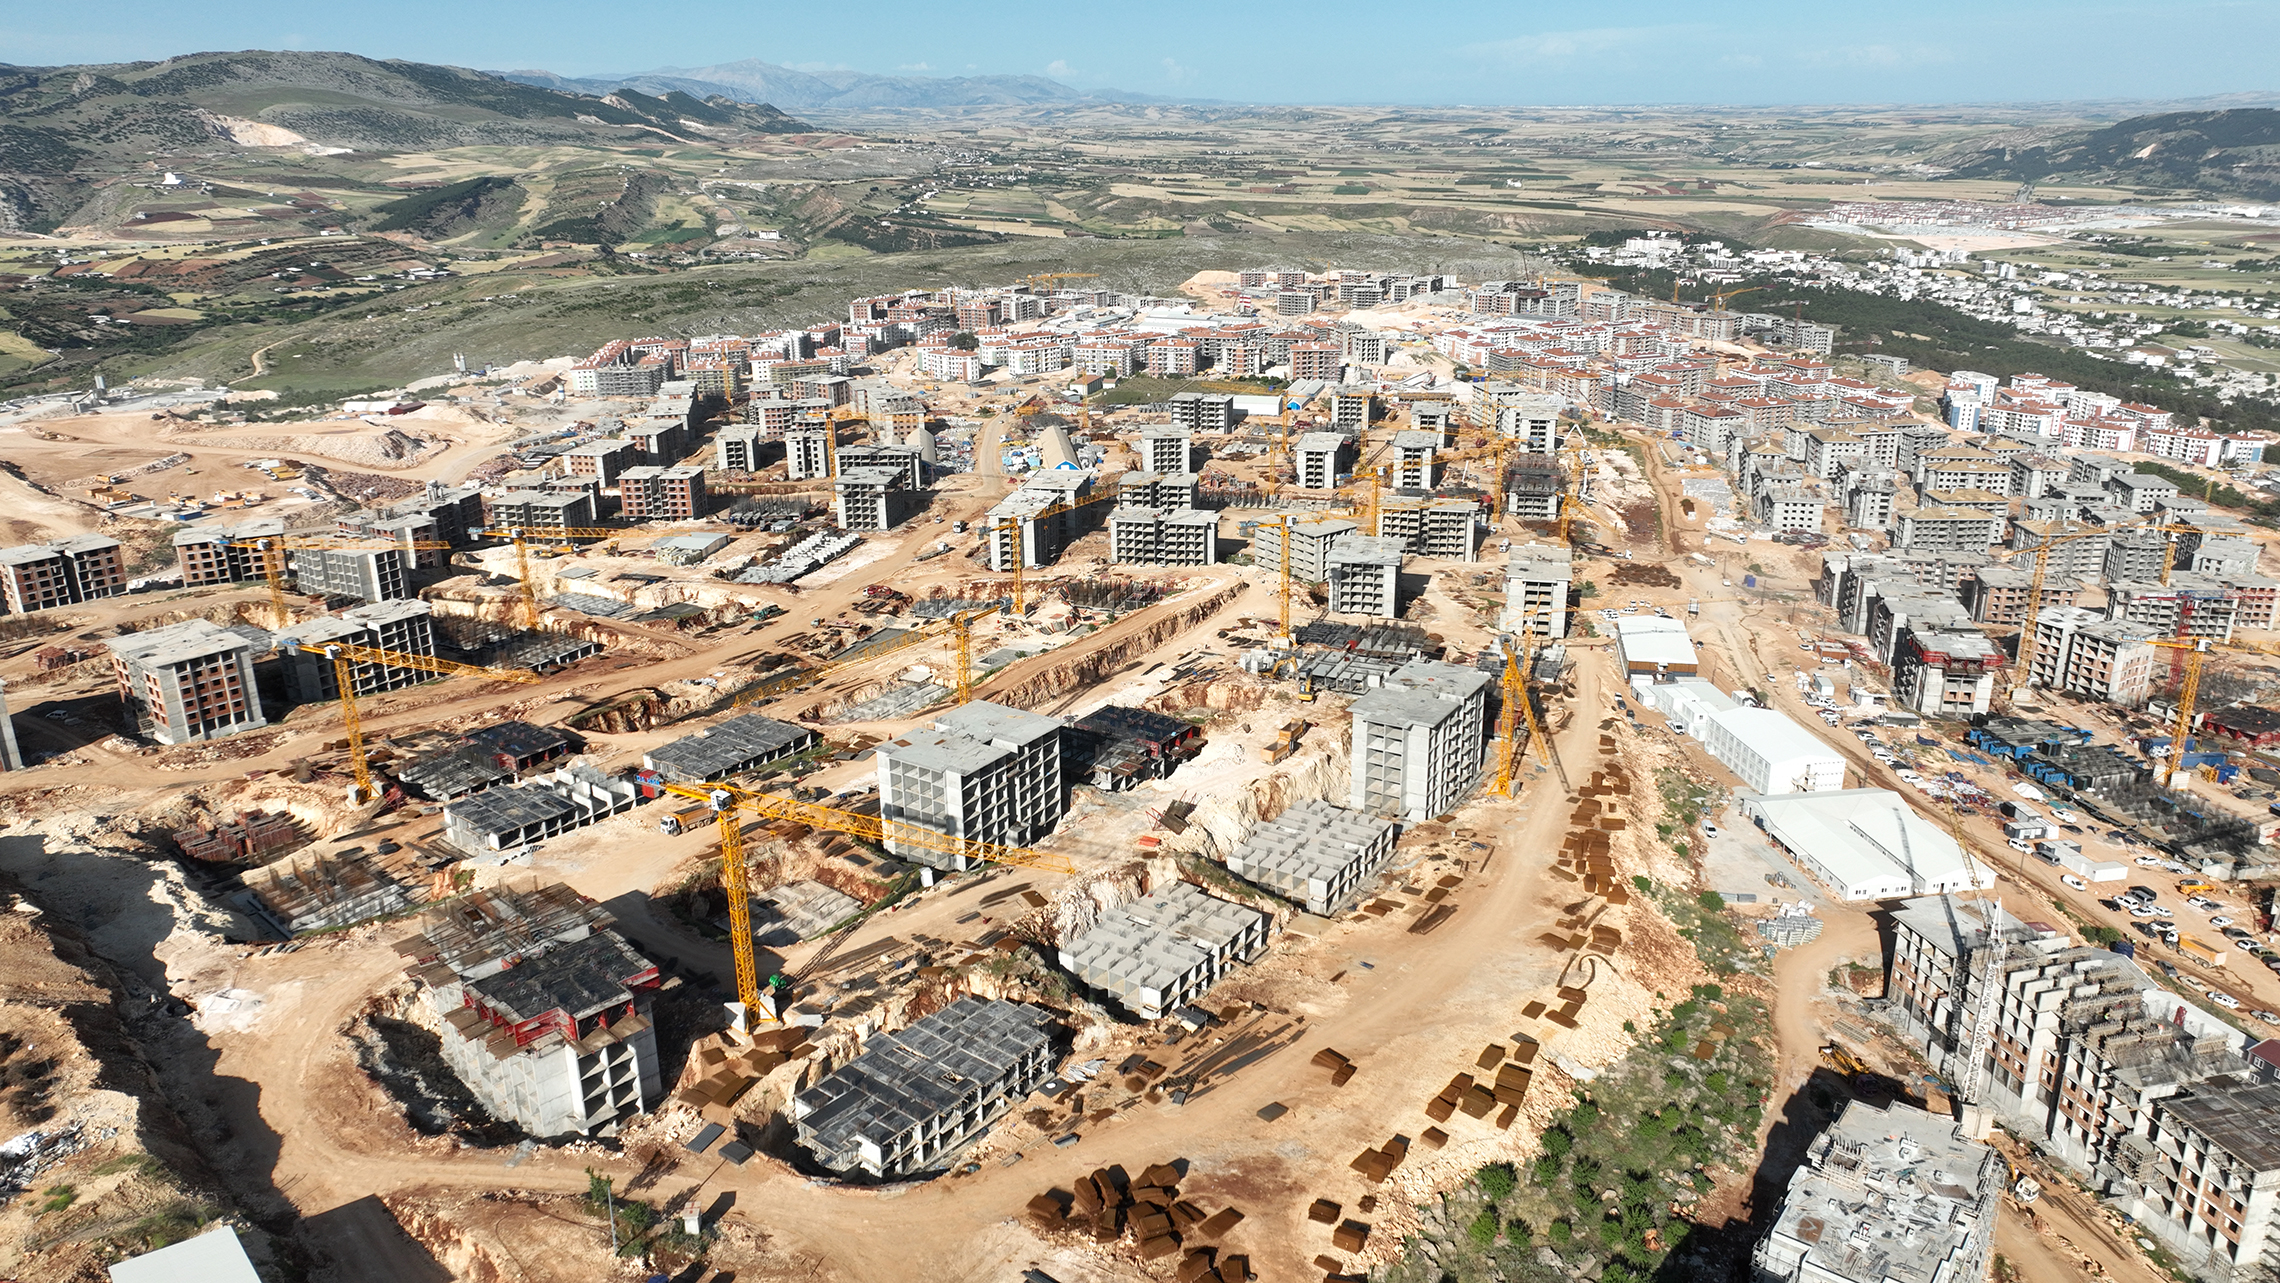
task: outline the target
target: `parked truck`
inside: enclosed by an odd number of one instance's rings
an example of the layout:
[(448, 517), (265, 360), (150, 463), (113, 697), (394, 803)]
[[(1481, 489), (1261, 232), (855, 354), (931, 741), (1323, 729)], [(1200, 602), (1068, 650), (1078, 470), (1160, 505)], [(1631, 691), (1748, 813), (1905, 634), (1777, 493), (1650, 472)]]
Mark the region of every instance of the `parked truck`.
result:
[(662, 832), (669, 835), (679, 835), (714, 822), (717, 813), (707, 806), (696, 805), (673, 812), (660, 821), (659, 827)]
[(2183, 936), (2177, 941), (2175, 947), (2181, 953), (2210, 967), (2220, 967), (2225, 965), (2227, 957), (2227, 950), (2215, 948), (2190, 936)]

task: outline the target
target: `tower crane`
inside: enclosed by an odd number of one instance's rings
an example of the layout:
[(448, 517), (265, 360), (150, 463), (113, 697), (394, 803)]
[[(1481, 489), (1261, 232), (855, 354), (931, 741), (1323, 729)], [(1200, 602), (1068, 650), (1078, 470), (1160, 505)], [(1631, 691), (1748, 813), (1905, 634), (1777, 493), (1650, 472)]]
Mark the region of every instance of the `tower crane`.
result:
[(582, 539), (613, 539), (627, 533), (622, 530), (606, 528), (566, 527), (527, 528), (511, 527), (479, 530), (478, 537), (511, 539), (516, 553), (519, 597), (516, 624), (519, 629), (529, 630), (537, 627), (539, 614), (534, 580), (531, 573), (528, 545), (530, 541), (564, 541)]
[(449, 543), (429, 540), (412, 541), (344, 536), (301, 536), (275, 535), (231, 540), (230, 546), (257, 550), (260, 555), (262, 572), (267, 584), (278, 630), (290, 627), (291, 620), (284, 593), (285, 553), (296, 550), (364, 550), (411, 549), (426, 550), (449, 549)]
[[(2032, 678), (2033, 646), (2050, 553), (2058, 545), (2089, 537), (2109, 537), (2118, 532), (2112, 528), (2095, 528), (2051, 536), (2027, 549), (2016, 550), (2014, 557), (2032, 551), (2033, 569), (2015, 659), (2017, 675), (2011, 694), (2015, 701), (2027, 693)], [(2171, 524), (2148, 524), (2122, 527), (2121, 531), (2150, 529), (2172, 535), (2195, 528)], [(2165, 585), (2169, 582), (2175, 547), (2174, 539), (2165, 541), (2161, 582)]]
[(1279, 550), (1278, 555), (1280, 587), (1279, 591), (1280, 611), (1279, 617), (1280, 629), (1278, 636), (1287, 642), (1291, 638), (1290, 613), (1290, 602), (1292, 583), (1292, 557), (1291, 540), (1292, 520), (1290, 514), (1284, 512), (1279, 519)]
[(708, 805), (716, 814), (720, 840), (723, 888), (728, 900), (737, 995), (747, 1019), (776, 1019), (762, 1003), (750, 918), (749, 871), (742, 840), (742, 817), (745, 813), (762, 820), (786, 820), (886, 845), (927, 850), (971, 860), (1012, 865), (1041, 872), (1074, 875), (1076, 866), (1064, 855), (968, 839), (904, 821), (819, 805), (723, 782), (697, 785), (668, 783), (663, 791)]
[(2173, 786), (2182, 768), (2181, 763), (2192, 726), (2200, 681), (2205, 663), (2213, 653), (2257, 654), (2271, 656), (2280, 652), (2253, 645), (2219, 642), (2206, 638), (2149, 638), (2149, 645), (2181, 653), (2183, 669), (2171, 734), (2170, 769), (2162, 782)]
[(467, 665), (418, 654), (330, 641), (313, 647), (287, 638), (289, 647), (303, 653), (321, 652), (332, 663), (347, 735), (354, 786), (353, 803), (360, 805), (374, 798), (356, 703), (354, 664), (363, 663), (424, 671), (443, 676), (466, 675), (530, 684), (540, 681), (539, 675), (526, 670), (489, 668)]
[(1715, 293), (1711, 296), (1714, 311), (1721, 312), (1727, 311), (1726, 300), (1751, 292), (1761, 292), (1769, 287), (1751, 287)]

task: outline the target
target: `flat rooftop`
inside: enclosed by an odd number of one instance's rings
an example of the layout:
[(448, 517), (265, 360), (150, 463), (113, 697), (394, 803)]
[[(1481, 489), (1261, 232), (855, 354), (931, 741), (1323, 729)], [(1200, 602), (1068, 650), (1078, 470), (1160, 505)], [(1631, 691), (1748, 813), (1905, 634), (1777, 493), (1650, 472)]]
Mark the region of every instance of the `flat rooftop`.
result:
[(633, 1000), (628, 982), (653, 965), (613, 932), (602, 930), (568, 943), (557, 945), (508, 969), (468, 982), (468, 988), (479, 1001), (510, 1021), (519, 1022), (559, 1010), (576, 1019)]
[(764, 759), (797, 751), (817, 741), (817, 733), (804, 727), (755, 714), (745, 714), (648, 751), (645, 763), (675, 782), (716, 779)]
[(1067, 723), (1061, 719), (983, 700), (976, 700), (944, 712), (933, 720), (936, 728), (988, 743), (1022, 747), (1063, 731)]
[(251, 644), (247, 639), (207, 620), (194, 619), (150, 629), (108, 642), (111, 651), (131, 664), (140, 666), (171, 665), (206, 657), (248, 649)]
[(986, 769), (1007, 757), (1013, 751), (960, 734), (936, 730), (918, 729), (876, 746), (875, 752), (879, 757), (917, 769), (946, 774), (971, 775)]
[(799, 1125), (813, 1134), (826, 1155), (842, 1153), (864, 1140), (883, 1150), (916, 1127), (961, 1107), (976, 1091), (1002, 1082), (1024, 1059), (1049, 1043), (1049, 1011), (1025, 1004), (966, 997), (898, 1032), (874, 1035), (854, 1060), (794, 1098), (792, 1112)]

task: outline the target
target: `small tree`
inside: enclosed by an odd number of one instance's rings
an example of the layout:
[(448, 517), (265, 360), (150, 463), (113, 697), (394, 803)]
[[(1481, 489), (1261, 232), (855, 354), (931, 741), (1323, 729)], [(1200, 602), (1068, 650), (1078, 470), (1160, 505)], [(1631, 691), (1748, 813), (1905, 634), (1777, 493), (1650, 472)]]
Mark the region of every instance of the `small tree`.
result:
[(1476, 1175), (1476, 1180), (1485, 1196), (1492, 1202), (1499, 1202), (1512, 1194), (1517, 1186), (1517, 1175), (1509, 1163), (1495, 1163), (1480, 1168)]
[(976, 351), (980, 344), (977, 336), (970, 332), (961, 331), (953, 335), (949, 340), (949, 346), (955, 350), (964, 351)]

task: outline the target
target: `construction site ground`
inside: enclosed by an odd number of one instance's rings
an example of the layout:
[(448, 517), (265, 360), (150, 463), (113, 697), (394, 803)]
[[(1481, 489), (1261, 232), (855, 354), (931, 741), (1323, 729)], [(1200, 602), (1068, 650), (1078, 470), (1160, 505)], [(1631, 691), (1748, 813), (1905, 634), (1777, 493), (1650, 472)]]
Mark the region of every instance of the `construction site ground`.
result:
[[(1319, 1278), (1318, 1256), (1355, 1272), (1390, 1260), (1425, 1204), (1490, 1161), (1525, 1160), (1574, 1079), (1625, 1057), (1664, 993), (1681, 993), (1704, 976), (1694, 950), (1644, 897), (1611, 910), (1626, 940), (1571, 1029), (1521, 1013), (1533, 1002), (1555, 1002), (1569, 959), (1540, 940), (1578, 894), (1547, 866), (1570, 832), (1569, 794), (1533, 757), (1516, 800), (1479, 799), (1444, 824), (1414, 826), (1373, 898), (1389, 907), (1294, 929), (1210, 996), (1231, 1019), (1180, 1039), (1129, 1024), (1088, 1025), (1080, 1058), (1151, 1057), (1188, 1095), (1102, 1086), (1080, 1122), (1013, 1114), (971, 1154), (975, 1168), (913, 1185), (866, 1188), (816, 1180), (769, 1150), (740, 1167), (680, 1151), (697, 1117), (670, 1107), (613, 1143), (494, 1149), (421, 1133), (361, 1065), (351, 1030), (399, 982), (398, 925), (370, 925), (311, 939), (290, 952), (225, 942), (242, 925), (204, 907), (190, 871), (98, 841), (147, 831), (186, 794), (217, 807), (256, 796), (286, 798), (329, 848), (434, 838), (439, 818), (414, 808), (376, 819), (342, 801), (337, 710), (305, 707), (271, 730), (212, 745), (160, 750), (100, 734), (111, 682), (99, 663), (40, 680), (22, 642), (0, 657), (18, 724), (55, 727), (60, 761), (0, 780), (0, 865), (51, 911), (85, 922), (102, 955), (197, 1016), (150, 1049), (193, 1135), (244, 1207), (304, 1240), (326, 1279), (569, 1278), (608, 1277), (607, 1230), (576, 1203), (591, 1167), (660, 1202), (712, 1208), (725, 1230), (712, 1264), (741, 1278), (1000, 1280), (1034, 1268), (1062, 1282), (1169, 1276), (1171, 1266), (1024, 1220), (1027, 1201), (1101, 1167), (1182, 1163), (1182, 1197), (1245, 1214), (1219, 1244), (1267, 1279)], [(983, 622), (974, 650), (1048, 641), (977, 689), (1051, 712), (1135, 702), (1209, 717), (1204, 755), (1134, 795), (1079, 794), (1075, 816), (1045, 847), (1077, 861), (1075, 880), (1024, 869), (956, 879), (864, 921), (819, 978), (844, 993), (910, 983), (895, 972), (920, 938), (972, 948), (1030, 913), (1022, 889), (1047, 899), (1173, 868), (1137, 846), (1160, 806), (1186, 796), (1217, 822), (1345, 788), (1343, 698), (1293, 702), (1290, 688), (1235, 673), (1221, 630), (1275, 619), (1277, 598), (1260, 571), (1226, 566), (1132, 576), (1179, 583), (1179, 594), (1072, 640), (997, 616)], [(874, 560), (800, 591), (737, 588), (787, 612), (766, 624), (686, 633), (609, 621), (588, 626), (623, 643), (530, 689), (459, 679), (362, 701), (366, 732), (377, 741), (510, 715), (553, 724), (636, 693), (721, 680), (819, 619), (850, 619), (874, 582), (914, 596), (999, 584), (964, 554), (917, 560), (956, 521), (976, 518), (1006, 483), (979, 475), (942, 490), (921, 522), (873, 545)], [(1600, 594), (1581, 604), (1700, 605), (1695, 631), (1716, 680), (1791, 698), (1783, 662), (1808, 557), (1766, 544), (1767, 591), (1735, 591), (1678, 503), (1653, 449), (1635, 483), (1660, 499), (1660, 532), (1621, 512), (1599, 518), (1631, 560), (1594, 559), (1578, 568)], [(1758, 1172), (1731, 1173), (1701, 1206), (1743, 1224), (1769, 1207), (1809, 1133), (1811, 1091), (1829, 1079), (1818, 1048), (1837, 1038), (1905, 1082), (1905, 1052), (1869, 1036), (1830, 973), (1881, 962), (1872, 908), (1822, 904), (1824, 935), (1777, 960), (1770, 993), (1780, 1064)], [(478, 882), (560, 880), (607, 904), (639, 946), (691, 977), (729, 975), (726, 946), (665, 907), (665, 897), (704, 864), (712, 834), (662, 835), (655, 804), (474, 871)], [(1730, 789), (1718, 766), (1650, 714), (1626, 725), (1612, 650), (1579, 638), (1553, 735), (1572, 781), (1617, 768), (1642, 790), (1615, 856), (1618, 875), (1686, 892), (1719, 886), (1651, 828), (1652, 783), (1669, 771)], [(1440, 1149), (1423, 1143), (1426, 1102), (1488, 1044), (1541, 1039), (1535, 1080), (1513, 1125), (1457, 1114)], [(1464, 652), (1486, 641), (1498, 587), (1475, 567), (1441, 565), (1411, 616)], [(2010, 1214), (2003, 1239), (2034, 1283), (2053, 1283), (2079, 1266), (2059, 1237), (2096, 1256), (2099, 1212), (2044, 1206), (2039, 1236)], [(265, 605), (266, 594), (243, 586), (72, 608), (73, 632)], [(947, 639), (888, 655), (755, 709), (787, 716), (867, 691), (915, 664), (942, 667)], [(42, 421), (58, 474), (72, 444), (138, 450), (135, 424)], [(586, 737), (592, 761), (614, 768), (710, 719)], [(1375, 1195), (1366, 1245), (1346, 1253), (1305, 1212), (1317, 1197), (1354, 1209)], [(1369, 1184), (1348, 1162), (1397, 1136), (1412, 1142), (1384, 1185)], [(1269, 768), (1257, 752), (1290, 716), (1312, 721), (1297, 757)], [(2058, 892), (2040, 867), (2005, 871), (2005, 894), (2033, 903)], [(853, 791), (874, 774), (869, 761), (840, 761), (804, 782)], [(407, 476), (467, 471), (481, 450), (424, 458)], [(1031, 582), (1099, 574), (1085, 547)], [(1675, 585), (1619, 586), (1621, 569), (1661, 563)], [(811, 940), (763, 961), (797, 971), (823, 947)], [(1329, 1048), (1356, 1068), (1341, 1087), (1311, 1058)], [(73, 509), (23, 509), (52, 533), (69, 533)], [(1848, 742), (1863, 777), (1916, 796)], [(829, 727), (834, 738), (893, 733), (906, 721)], [(305, 761), (319, 768), (310, 785), (281, 784)], [(2134, 1269), (2118, 1247), (2105, 1272)]]

